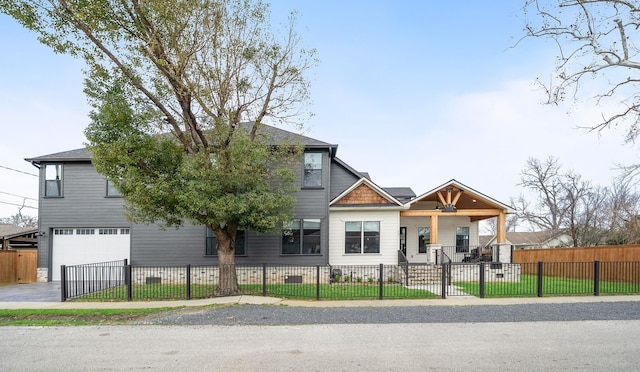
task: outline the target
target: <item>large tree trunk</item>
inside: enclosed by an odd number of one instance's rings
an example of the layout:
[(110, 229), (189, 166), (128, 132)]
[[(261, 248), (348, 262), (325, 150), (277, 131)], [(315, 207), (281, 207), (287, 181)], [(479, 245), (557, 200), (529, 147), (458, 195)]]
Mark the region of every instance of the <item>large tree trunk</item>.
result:
[(232, 238), (224, 231), (214, 231), (218, 241), (217, 248), (219, 267), (219, 283), (214, 294), (217, 296), (228, 296), (239, 295), (241, 292), (238, 285), (235, 261), (235, 231)]

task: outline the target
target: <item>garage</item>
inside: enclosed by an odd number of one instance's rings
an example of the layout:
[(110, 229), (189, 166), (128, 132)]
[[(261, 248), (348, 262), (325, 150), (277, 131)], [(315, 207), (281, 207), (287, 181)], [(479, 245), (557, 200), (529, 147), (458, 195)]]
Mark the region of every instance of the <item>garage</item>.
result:
[(130, 259), (130, 228), (116, 227), (105, 227), (101, 228), (55, 228), (52, 232), (52, 281), (60, 281), (60, 265), (66, 265), (67, 266)]

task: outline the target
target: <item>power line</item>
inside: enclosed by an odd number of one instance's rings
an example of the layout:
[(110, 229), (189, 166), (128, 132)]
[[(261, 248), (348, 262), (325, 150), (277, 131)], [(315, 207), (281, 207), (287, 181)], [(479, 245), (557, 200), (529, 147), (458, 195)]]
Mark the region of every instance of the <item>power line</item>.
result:
[(36, 201), (39, 201), (36, 199), (32, 198), (23, 196), (10, 193), (6, 192), (4, 192), (0, 191), (0, 194), (4, 194), (25, 199)]
[(26, 205), (19, 204), (8, 202), (0, 201), (1, 204), (6, 204), (21, 207), (35, 209), (39, 209), (36, 207), (34, 207)]
[(40, 177), (38, 175), (22, 171), (18, 170), (8, 167), (0, 165), (0, 168), (6, 169), (12, 171), (19, 173), (36, 177)]

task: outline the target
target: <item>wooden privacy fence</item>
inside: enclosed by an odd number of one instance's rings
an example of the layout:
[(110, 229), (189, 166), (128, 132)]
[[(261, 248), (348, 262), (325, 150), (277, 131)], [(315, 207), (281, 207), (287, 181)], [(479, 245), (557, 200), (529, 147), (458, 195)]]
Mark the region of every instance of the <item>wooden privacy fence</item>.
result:
[[(604, 246), (588, 247), (515, 250), (512, 255), (512, 263), (544, 263), (543, 275), (546, 276), (593, 280), (595, 261), (599, 262), (599, 270), (600, 280), (630, 282), (636, 283), (640, 281), (640, 245), (619, 245), (615, 246)], [(522, 274), (538, 275), (539, 265), (523, 265)]]
[(37, 281), (37, 250), (0, 250), (0, 283), (17, 283), (21, 284), (26, 283), (32, 283)]

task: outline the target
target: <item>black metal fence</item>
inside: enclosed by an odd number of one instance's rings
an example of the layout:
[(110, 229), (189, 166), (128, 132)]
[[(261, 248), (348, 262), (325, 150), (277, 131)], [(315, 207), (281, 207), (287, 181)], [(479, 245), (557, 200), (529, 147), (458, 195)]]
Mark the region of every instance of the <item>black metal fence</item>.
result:
[(122, 289), (126, 282), (125, 269), (128, 265), (127, 259), (112, 261), (88, 264), (69, 266), (61, 265), (61, 299), (64, 303), (65, 299), (80, 297), (87, 297), (94, 293), (101, 297), (108, 295), (115, 297)]
[[(524, 263), (520, 264), (491, 262), (428, 264), (312, 266), (264, 264), (260, 265), (234, 265), (238, 284), (243, 294), (318, 300), (363, 299), (412, 299), (445, 298), (449, 296), (506, 297), (619, 294), (640, 294), (640, 262), (595, 262), (580, 263)], [(125, 260), (106, 263), (62, 267), (62, 302), (68, 299), (125, 301), (192, 299), (214, 297), (220, 280), (220, 266), (187, 265), (183, 266), (131, 266)]]

